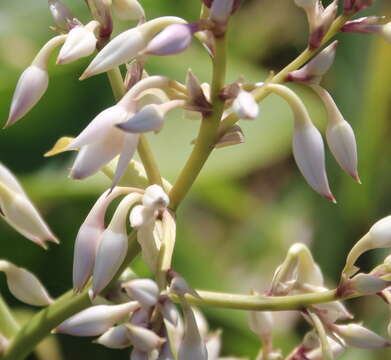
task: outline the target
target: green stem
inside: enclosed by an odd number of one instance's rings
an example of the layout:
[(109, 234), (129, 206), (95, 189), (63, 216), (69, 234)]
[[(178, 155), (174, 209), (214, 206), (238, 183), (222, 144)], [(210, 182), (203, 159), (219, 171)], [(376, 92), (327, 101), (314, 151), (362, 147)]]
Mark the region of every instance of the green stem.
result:
[[(337, 297), (337, 290), (330, 290), (322, 292), (304, 294), (288, 296), (272, 296), (244, 295), (196, 290), (201, 298), (197, 298), (190, 295), (185, 296), (191, 305), (243, 310), (260, 311), (275, 311), (296, 310), (300, 310), (315, 304), (326, 303), (339, 300), (344, 300), (351, 298), (357, 297), (360, 295), (353, 294), (343, 298)], [(175, 295), (170, 295), (173, 301), (179, 303), (180, 299)]]
[(0, 333), (4, 335), (5, 337), (9, 338), (15, 336), (15, 334), (19, 331), (20, 327), (19, 325), (14, 318), (11, 311), (2, 296), (0, 294)]
[(190, 189), (200, 172), (213, 149), (218, 138), (218, 129), (224, 108), (224, 102), (220, 99), (219, 94), (225, 83), (226, 65), (226, 37), (216, 38), (216, 54), (213, 63), (213, 77), (211, 91), (211, 100), (213, 110), (210, 115), (204, 117), (200, 129), (194, 148), (189, 158), (172, 189), (170, 193), (170, 208), (175, 211)]
[[(162, 180), (157, 164), (145, 135), (140, 135), (140, 138), (137, 150), (144, 167), (150, 184), (158, 184), (162, 186)], [(118, 101), (122, 98), (126, 91), (126, 90), (121, 73), (118, 67), (106, 72), (116, 101)]]
[[(277, 84), (285, 82), (287, 75), (291, 72), (300, 68), (301, 67), (318, 53), (322, 46), (324, 45), (339, 32), (342, 26), (348, 21), (350, 17), (346, 15), (342, 15), (335, 20), (331, 26), (328, 32), (325, 36), (323, 40), (319, 49), (311, 49), (307, 48), (294, 60), (274, 76), (267, 82), (270, 84)], [(233, 126), (239, 119), (235, 114), (231, 114), (222, 121), (219, 130), (220, 136)], [(271, 92), (266, 86), (258, 89), (253, 92), (255, 100), (259, 103), (267, 97)]]

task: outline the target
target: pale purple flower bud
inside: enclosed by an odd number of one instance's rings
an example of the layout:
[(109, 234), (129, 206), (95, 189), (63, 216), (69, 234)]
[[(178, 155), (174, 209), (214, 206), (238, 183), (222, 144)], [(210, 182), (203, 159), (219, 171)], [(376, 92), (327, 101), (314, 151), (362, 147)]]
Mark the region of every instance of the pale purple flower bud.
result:
[(133, 299), (138, 301), (142, 306), (149, 307), (155, 306), (158, 300), (159, 294), (159, 289), (157, 285), (153, 280), (149, 279), (136, 279), (122, 284), (122, 288), (124, 288), (129, 297)]
[(96, 47), (97, 39), (94, 33), (95, 29), (99, 28), (99, 24), (97, 21), (93, 21), (86, 25), (78, 25), (71, 29), (64, 44), (61, 49), (57, 59), (57, 64), (63, 64), (71, 62), (90, 55), (95, 51)]
[(221, 351), (222, 343), (221, 336), (222, 330), (218, 330), (208, 335), (206, 343), (207, 352), (208, 356), (208, 360), (217, 360), (219, 359), (219, 355)]
[(102, 334), (109, 330), (111, 327), (129, 314), (136, 310), (139, 306), (138, 302), (134, 301), (118, 305), (99, 305), (88, 308), (78, 313), (61, 323), (53, 332), (56, 333), (62, 333), (77, 336), (97, 336)]
[(309, 83), (318, 83), (325, 74), (327, 73), (334, 62), (338, 41), (335, 41), (323, 50), (303, 67), (300, 69), (292, 72), (287, 75), (287, 80), (292, 81), (302, 82)]
[(204, 341), (199, 331), (194, 314), (189, 304), (185, 301), (182, 295), (182, 303), (184, 318), (185, 326), (182, 340), (179, 347), (178, 354), (178, 360), (207, 360), (208, 356), (207, 349)]
[(141, 307), (135, 311), (132, 315), (130, 319), (130, 324), (138, 326), (147, 328), (151, 324), (150, 323), (152, 312), (154, 308), (152, 307), (147, 307), (143, 306), (145, 307)]
[(8, 120), (5, 127), (8, 127), (27, 114), (38, 102), (46, 91), (48, 86), (49, 80), (47, 69), (36, 65), (31, 65), (24, 71), (18, 81), (13, 97)]
[(93, 273), (93, 296), (95, 296), (107, 286), (118, 270), (127, 254), (128, 244), (128, 240), (126, 222), (129, 209), (142, 199), (140, 194), (131, 193), (122, 200), (116, 210), (109, 225), (100, 238)]
[(26, 269), (18, 267), (8, 261), (0, 260), (0, 271), (5, 273), (9, 290), (17, 299), (27, 304), (35, 306), (45, 306), (50, 305), (53, 301), (44, 287), (37, 277)]
[(293, 154), (299, 169), (310, 186), (321, 195), (332, 202), (336, 202), (329, 187), (325, 166), (325, 157), (323, 141), (321, 135), (315, 126), (311, 122), (299, 123), (296, 120), (293, 138)]
[(220, 24), (224, 24), (228, 21), (233, 10), (234, 4), (234, 0), (214, 0), (211, 6), (210, 11), (210, 19), (215, 22)]
[(241, 90), (235, 99), (233, 103), (232, 108), (235, 114), (241, 119), (254, 119), (258, 116), (259, 112), (259, 108), (253, 96), (250, 92), (245, 91)]
[(74, 17), (73, 15), (65, 4), (58, 0), (48, 0), (49, 10), (53, 18), (56, 25), (60, 28), (64, 30), (69, 30), (73, 21), (74, 21)]
[(346, 325), (334, 325), (333, 330), (345, 341), (348, 346), (359, 348), (368, 349), (382, 348), (391, 346), (391, 343), (375, 333), (368, 329), (360, 325), (356, 324), (350, 324)]
[(149, 353), (141, 351), (135, 348), (134, 347), (130, 355), (130, 360), (149, 360), (151, 357)]
[(177, 273), (171, 270), (170, 272), (169, 270), (168, 276), (171, 277), (170, 290), (172, 292), (180, 296), (184, 296), (185, 294), (189, 294), (195, 297), (200, 299), (201, 298), (199, 294), (191, 287), (189, 285), (185, 279)]
[(105, 137), (96, 142), (91, 143), (82, 147), (78, 153), (75, 160), (70, 173), (70, 177), (74, 179), (83, 179), (94, 174), (98, 171), (105, 165), (108, 163), (122, 151), (125, 138), (123, 132), (113, 127), (105, 133)]
[(251, 311), (249, 314), (249, 326), (252, 331), (261, 339), (265, 342), (269, 342), (272, 336), (273, 326), (273, 316), (271, 312), (262, 311)]
[(168, 196), (161, 186), (157, 185), (151, 185), (145, 189), (145, 192), (143, 198), (143, 205), (148, 208), (155, 210), (162, 210), (166, 209), (169, 204), (169, 198)]
[(144, 352), (150, 352), (161, 347), (161, 346), (166, 340), (162, 338), (157, 335), (152, 331), (143, 327), (141, 327), (129, 324), (124, 325), (128, 328), (129, 333), (128, 335), (130, 339), (133, 346), (138, 350)]
[(133, 229), (139, 229), (154, 222), (154, 221), (156, 217), (156, 211), (150, 208), (148, 208), (142, 205), (136, 205), (132, 210), (129, 217), (130, 223)]
[(129, 333), (128, 328), (124, 325), (119, 325), (114, 327), (113, 327), (108, 330), (104, 333), (96, 340), (94, 342), (102, 345), (108, 348), (115, 349), (122, 349), (127, 348), (131, 346), (131, 342), (128, 335)]
[(186, 22), (182, 19), (174, 17), (163, 17), (161, 18), (157, 18), (135, 28), (130, 29), (120, 34), (111, 40), (98, 54), (93, 60), (80, 78), (82, 80), (94, 75), (105, 72), (117, 66), (128, 62), (138, 55), (141, 51), (145, 49), (148, 43), (153, 36), (163, 28), (172, 23), (182, 23)]
[(138, 0), (113, 0), (112, 6), (114, 13), (119, 19), (124, 20), (136, 20), (140, 19), (145, 18), (145, 14), (144, 10), (142, 6)]
[(47, 248), (46, 241), (50, 241), (56, 243), (60, 242), (53, 234), (24, 192), (14, 176), (4, 166), (0, 164), (0, 216), (3, 215), (4, 220), (11, 225), (14, 229), (27, 238), (46, 249)]
[(124, 188), (117, 188), (110, 194), (108, 190), (100, 196), (83, 223), (80, 228), (75, 241), (73, 271), (73, 286), (76, 291), (81, 291), (84, 287), (91, 275), (94, 267), (96, 253), (101, 235), (104, 231), (104, 223), (106, 211), (108, 207), (115, 198), (123, 193)]
[(368, 274), (361, 273), (348, 280), (346, 285), (347, 287), (357, 293), (366, 295), (375, 294), (381, 291), (390, 286), (390, 282), (381, 279), (375, 276)]
[(169, 322), (175, 326), (178, 324), (179, 318), (179, 313), (177, 308), (175, 304), (169, 299), (165, 299), (163, 303), (161, 305), (161, 312), (164, 319), (169, 321)]
[(178, 54), (186, 50), (190, 46), (192, 39), (193, 34), (198, 30), (197, 24), (173, 24), (168, 26), (157, 35), (149, 42), (145, 51), (145, 54), (156, 55), (161, 56)]
[(356, 19), (346, 22), (342, 28), (341, 29), (342, 32), (356, 33), (373, 34), (378, 33), (381, 29), (382, 25), (379, 25), (379, 22), (383, 19), (382, 17), (374, 16), (367, 16), (369, 17), (364, 17)]

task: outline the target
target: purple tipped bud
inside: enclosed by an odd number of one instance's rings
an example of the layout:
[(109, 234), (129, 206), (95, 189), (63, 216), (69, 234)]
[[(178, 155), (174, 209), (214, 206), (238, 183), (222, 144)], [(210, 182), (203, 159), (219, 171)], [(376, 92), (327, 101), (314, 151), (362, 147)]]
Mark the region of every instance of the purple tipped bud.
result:
[(252, 94), (246, 91), (240, 91), (233, 103), (232, 108), (236, 115), (241, 119), (254, 119), (258, 116), (259, 112), (259, 108)]
[(169, 198), (168, 196), (161, 186), (157, 185), (152, 185), (148, 187), (147, 187), (144, 194), (143, 199), (143, 205), (148, 208), (155, 210), (162, 210), (166, 209), (169, 204)]
[(49, 5), (49, 9), (56, 25), (60, 28), (64, 30), (69, 30), (74, 20), (74, 16), (66, 6), (65, 4), (58, 0), (49, 0), (48, 5)]
[(111, 328), (100, 336), (95, 342), (104, 346), (108, 348), (115, 349), (122, 349), (130, 347), (132, 343), (131, 342), (128, 335), (129, 333), (128, 328), (124, 325), (119, 325)]
[(93, 295), (95, 296), (107, 286), (114, 276), (122, 264), (127, 252), (128, 246), (127, 225), (126, 221), (129, 210), (134, 204), (141, 200), (141, 195), (133, 193), (126, 196), (121, 202), (116, 210), (108, 227), (103, 233), (99, 241), (99, 246), (96, 257), (93, 274)]
[(0, 164), (0, 216), (3, 215), (4, 220), (12, 226), (17, 231), (30, 240), (47, 249), (46, 241), (58, 243), (58, 241), (26, 195), (16, 179), (7, 168)]
[(130, 302), (118, 305), (99, 305), (91, 307), (80, 312), (61, 323), (54, 331), (56, 333), (62, 333), (77, 336), (97, 336), (102, 334), (109, 330), (113, 325), (137, 309), (140, 305), (136, 302)]
[(180, 53), (184, 51), (188, 48), (191, 43), (193, 34), (197, 31), (197, 26), (193, 24), (173, 24), (168, 26), (156, 36), (149, 42), (145, 51), (146, 55), (147, 54), (162, 56), (171, 55)]
[(368, 17), (364, 17), (356, 19), (346, 22), (342, 28), (341, 29), (342, 32), (359, 33), (364, 33), (369, 34), (378, 33), (381, 27), (382, 27), (379, 23), (382, 19), (382, 17), (374, 16), (370, 16)]
[(122, 194), (121, 189), (115, 189), (109, 196), (109, 190), (102, 194), (93, 207), (84, 222), (80, 228), (76, 238), (74, 252), (73, 275), (73, 286), (76, 291), (81, 291), (85, 285), (92, 273), (95, 261), (96, 252), (99, 244), (99, 240), (104, 230), (104, 222), (106, 211), (111, 202), (118, 196)]
[(354, 12), (358, 12), (363, 10), (373, 5), (374, 0), (344, 0), (344, 10), (347, 12), (353, 11)]
[(364, 294), (368, 295), (371, 294), (375, 294), (383, 290), (389, 286), (390, 282), (381, 279), (373, 275), (360, 273), (348, 281), (347, 286), (355, 292), (357, 292), (360, 294)]
[(142, 305), (146, 307), (150, 307), (155, 306), (158, 300), (159, 294), (159, 289), (157, 285), (153, 280), (147, 279), (135, 279), (121, 285), (123, 289), (124, 288), (129, 297), (138, 301)]
[(161, 346), (166, 340), (160, 337), (150, 330), (142, 327), (141, 327), (128, 324), (124, 325), (128, 328), (129, 334), (129, 338), (133, 346), (138, 350), (144, 352), (150, 352), (161, 347)]
[(210, 11), (210, 19), (217, 23), (221, 24), (225, 24), (229, 19), (230, 16), (234, 9), (234, 0), (213, 0)]
[(36, 65), (31, 65), (24, 71), (18, 81), (13, 97), (8, 120), (5, 127), (7, 127), (13, 124), (27, 114), (38, 102), (47, 90), (49, 78), (46, 68)]
[(370, 330), (360, 325), (356, 324), (350, 324), (346, 325), (337, 325), (333, 326), (333, 330), (345, 341), (348, 346), (359, 348), (368, 349), (372, 349), (388, 347), (391, 345), (388, 341), (383, 338)]
[(128, 30), (120, 34), (111, 40), (98, 54), (93, 60), (79, 79), (82, 80), (97, 74), (105, 72), (115, 67), (128, 62), (138, 55), (141, 51), (145, 49), (148, 43), (153, 36), (163, 28), (173, 23), (184, 23), (184, 20), (176, 17), (162, 17), (150, 21), (140, 26)]
[(140, 19), (145, 18), (145, 13), (143, 8), (139, 1), (135, 0), (113, 0), (113, 4), (112, 5), (114, 12), (114, 13), (119, 19), (124, 20), (136, 20)]
[(50, 305), (53, 301), (43, 285), (35, 275), (23, 268), (18, 267), (8, 261), (0, 260), (0, 271), (5, 273), (7, 280), (7, 284), (10, 291), (17, 299), (27, 304), (35, 306), (45, 306)]
[(335, 202), (335, 199), (330, 190), (327, 177), (325, 165), (325, 157), (323, 141), (321, 135), (315, 126), (311, 122), (299, 123), (296, 120), (293, 138), (293, 154), (297, 164), (302, 174), (310, 186), (321, 195), (330, 201)]
[(94, 34), (94, 29), (100, 25), (95, 20), (86, 26), (80, 25), (76, 26), (69, 32), (66, 40), (63, 46), (60, 51), (59, 55), (57, 59), (57, 64), (65, 64), (90, 55), (94, 52), (96, 47), (97, 39)]

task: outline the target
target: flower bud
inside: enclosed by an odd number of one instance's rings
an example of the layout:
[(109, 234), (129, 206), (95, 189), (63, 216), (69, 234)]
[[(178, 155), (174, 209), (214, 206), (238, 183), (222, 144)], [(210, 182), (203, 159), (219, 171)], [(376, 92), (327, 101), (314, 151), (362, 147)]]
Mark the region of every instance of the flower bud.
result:
[(366, 295), (375, 294), (381, 291), (390, 286), (390, 282), (381, 279), (375, 276), (368, 274), (360, 273), (348, 281), (347, 287), (360, 294)]
[(160, 304), (160, 310), (164, 319), (169, 321), (169, 322), (175, 326), (177, 326), (177, 325), (179, 321), (179, 313), (177, 308), (175, 304), (168, 298), (164, 300), (162, 304)]
[(128, 121), (115, 125), (120, 129), (127, 132), (136, 133), (143, 133), (151, 131), (157, 133), (162, 129), (164, 121), (164, 114), (162, 110), (161, 106), (154, 104), (150, 104), (143, 107), (138, 113), (134, 115)]
[(171, 270), (170, 272), (169, 270), (168, 276), (171, 277), (170, 288), (170, 292), (177, 294), (179, 296), (184, 296), (185, 294), (189, 294), (195, 297), (200, 299), (201, 298), (199, 294), (192, 288), (190, 287), (185, 279), (177, 273)]
[(292, 81), (310, 83), (316, 83), (320, 82), (321, 78), (327, 73), (334, 62), (338, 41), (334, 41), (304, 66), (300, 69), (289, 73), (286, 80)]
[(145, 54), (161, 56), (172, 55), (180, 53), (186, 50), (190, 46), (192, 39), (194, 33), (198, 30), (198, 26), (195, 24), (173, 24), (168, 26), (164, 29), (149, 42), (145, 50)]
[(46, 306), (52, 303), (52, 299), (47, 292), (45, 288), (35, 275), (23, 268), (18, 267), (8, 261), (0, 260), (0, 270), (5, 273), (7, 280), (7, 284), (10, 291), (17, 299), (27, 304), (35, 306)]
[(353, 319), (353, 315), (349, 312), (343, 303), (339, 301), (333, 301), (333, 302), (321, 304), (318, 304), (314, 306), (322, 315), (322, 318), (327, 319), (328, 323), (333, 323), (337, 321), (338, 320), (349, 320)]
[(65, 4), (58, 0), (49, 0), (48, 3), (50, 12), (53, 18), (56, 25), (60, 28), (64, 30), (69, 30), (74, 20), (74, 16), (66, 6)]
[(108, 190), (101, 195), (93, 207), (85, 220), (79, 230), (76, 238), (74, 252), (73, 275), (73, 286), (76, 291), (81, 291), (84, 287), (92, 273), (95, 261), (95, 258), (100, 238), (104, 231), (104, 223), (106, 211), (108, 207), (115, 198), (124, 192), (124, 188), (120, 188), (114, 190), (110, 195)]
[(99, 245), (94, 266), (93, 275), (93, 296), (95, 296), (107, 286), (118, 270), (127, 254), (128, 245), (127, 226), (126, 222), (129, 209), (136, 203), (142, 199), (140, 194), (131, 193), (122, 200), (117, 208), (107, 229), (104, 231), (99, 240)]
[(96, 56), (79, 79), (82, 80), (97, 74), (105, 72), (117, 66), (128, 62), (138, 55), (141, 51), (145, 49), (150, 39), (163, 28), (172, 23), (184, 23), (184, 20), (176, 17), (164, 17), (160, 18), (157, 18), (135, 28), (130, 29), (120, 34), (111, 40)]
[(95, 51), (96, 47), (97, 39), (94, 33), (94, 30), (99, 27), (99, 23), (97, 21), (93, 21), (86, 25), (78, 25), (71, 29), (64, 44), (61, 49), (57, 59), (57, 64), (63, 64), (71, 62), (90, 55)]
[(341, 29), (342, 32), (356, 33), (373, 34), (378, 33), (381, 29), (382, 25), (379, 25), (379, 22), (384, 18), (376, 16), (368, 16), (349, 21), (344, 24)]
[(115, 349), (122, 349), (130, 347), (132, 343), (131, 342), (128, 335), (129, 333), (128, 328), (124, 325), (119, 325), (114, 327), (113, 327), (108, 330), (104, 333), (96, 340), (94, 342), (102, 345), (108, 348)]
[(160, 337), (150, 330), (142, 327), (136, 326), (129, 324), (124, 325), (127, 327), (129, 332), (128, 336), (131, 341), (132, 345), (138, 350), (144, 352), (149, 352), (153, 350), (161, 347), (161, 346), (166, 340)]
[(169, 204), (169, 198), (168, 196), (161, 186), (157, 185), (152, 185), (148, 187), (147, 187), (144, 194), (143, 199), (143, 205), (148, 208), (155, 210), (162, 210), (166, 209)]
[(122, 288), (124, 288), (129, 297), (133, 299), (138, 301), (142, 306), (149, 307), (155, 306), (158, 300), (159, 294), (159, 289), (157, 285), (153, 280), (147, 279), (136, 279), (122, 284)]
[[(335, 341), (329, 337), (327, 337), (327, 340), (329, 344), (329, 348), (330, 352), (334, 357), (334, 359), (336, 359), (344, 352), (345, 348), (339, 343)], [(324, 360), (324, 355), (321, 347), (318, 348), (313, 350), (305, 354), (307, 360)]]
[(252, 94), (246, 91), (241, 90), (235, 99), (233, 103), (232, 108), (235, 114), (241, 119), (254, 119), (258, 116), (259, 112), (259, 108), (257, 103), (256, 103)]
[(262, 311), (251, 311), (249, 314), (249, 326), (252, 331), (261, 339), (265, 342), (270, 341), (272, 336), (273, 324), (273, 316), (271, 312)]
[(99, 305), (88, 308), (78, 313), (61, 323), (54, 331), (54, 333), (62, 333), (75, 336), (97, 336), (102, 334), (109, 330), (112, 326), (130, 313), (136, 310), (139, 306), (138, 302), (134, 301), (118, 305)]
[(145, 14), (144, 10), (142, 6), (138, 0), (114, 0), (112, 5), (114, 13), (119, 19), (124, 20), (136, 20), (140, 19), (145, 18)]
[(210, 19), (216, 23), (225, 24), (228, 20), (233, 10), (234, 4), (234, 0), (213, 0), (213, 2), (210, 9)]
[(333, 330), (345, 341), (348, 346), (359, 348), (368, 349), (382, 348), (391, 346), (391, 343), (386, 340), (380, 336), (366, 328), (360, 325), (356, 324), (349, 324), (347, 325), (334, 325)]
[(241, 144), (245, 142), (245, 137), (243, 131), (238, 125), (234, 125), (229, 129), (224, 134), (218, 141), (215, 146), (215, 148), (221, 148), (236, 145)]
[(325, 167), (325, 158), (323, 141), (321, 135), (312, 122), (300, 123), (296, 121), (293, 136), (293, 154), (296, 162), (302, 174), (310, 186), (321, 195), (327, 199), (335, 203), (336, 201), (330, 190)]
[(152, 312), (155, 309), (152, 307), (147, 307), (143, 306), (145, 307), (141, 307), (134, 312), (131, 316), (130, 321), (131, 324), (134, 325), (146, 328), (148, 328), (150, 324)]
[(3, 215), (4, 220), (11, 225), (14, 229), (27, 238), (46, 249), (47, 248), (46, 241), (58, 243), (58, 241), (46, 224), (40, 215), (21, 188), (17, 181), (9, 171), (5, 167), (0, 164), (0, 216)]
[(139, 229), (145, 226), (154, 222), (156, 215), (156, 214), (155, 210), (146, 207), (142, 205), (136, 205), (132, 210), (129, 217), (130, 223), (133, 229)]

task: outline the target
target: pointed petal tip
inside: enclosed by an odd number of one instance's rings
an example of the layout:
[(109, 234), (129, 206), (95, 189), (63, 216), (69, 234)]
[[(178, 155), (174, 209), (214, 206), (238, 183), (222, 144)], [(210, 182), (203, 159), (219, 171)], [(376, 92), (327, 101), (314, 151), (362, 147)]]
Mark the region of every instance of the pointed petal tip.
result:
[(331, 192), (327, 194), (323, 194), (322, 196), (333, 203), (333, 204), (337, 204), (337, 201), (332, 193)]
[(360, 186), (362, 183), (362, 182), (358, 174), (359, 173), (351, 173), (350, 175)]
[(79, 78), (80, 81), (82, 81), (90, 77), (91, 76), (87, 71), (87, 69)]

